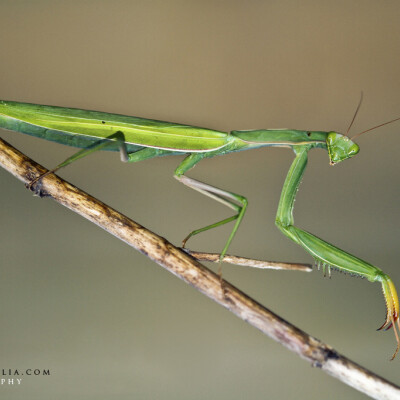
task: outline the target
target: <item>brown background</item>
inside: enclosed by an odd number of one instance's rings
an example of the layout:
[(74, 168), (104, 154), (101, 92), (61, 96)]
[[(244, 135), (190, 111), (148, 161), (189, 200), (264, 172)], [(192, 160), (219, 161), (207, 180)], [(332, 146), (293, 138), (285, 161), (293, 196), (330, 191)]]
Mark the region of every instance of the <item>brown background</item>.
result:
[[(283, 127), (313, 130), (346, 130), (363, 89), (365, 98), (352, 134), (400, 115), (400, 6), (398, 1), (91, 1), (0, 1), (0, 99), (84, 108), (179, 122), (224, 130)], [(49, 368), (51, 377), (24, 377), (22, 387), (0, 387), (6, 399), (235, 399), (252, 398), (360, 399), (364, 396), (323, 374), (117, 240), (53, 202), (35, 198), (7, 173), (0, 170), (1, 193), (0, 368)], [(354, 159), (330, 168), (326, 152), (313, 151), (296, 204), (296, 224), (381, 267), (400, 287), (399, 250), (399, 122), (360, 138), (361, 153)], [(395, 346), (393, 332), (376, 333), (384, 318), (384, 304), (379, 285), (335, 273), (330, 281), (318, 273), (259, 271), (226, 266), (224, 276), (260, 302), (364, 366), (399, 384), (400, 359), (388, 362)], [(160, 158), (132, 165), (122, 164), (115, 153), (98, 153), (63, 170), (60, 175), (177, 244), (190, 230), (230, 215), (226, 208), (177, 183), (171, 176), (181, 157)], [(288, 149), (265, 149), (206, 160), (188, 175), (249, 197), (250, 209), (232, 245), (231, 253), (263, 259), (310, 262), (312, 258), (280, 234), (273, 224), (281, 188), (293, 155)], [(73, 149), (1, 130), (1, 136), (50, 168), (73, 153)], [(231, 228), (227, 226), (197, 237), (188, 243), (193, 249), (220, 251)]]

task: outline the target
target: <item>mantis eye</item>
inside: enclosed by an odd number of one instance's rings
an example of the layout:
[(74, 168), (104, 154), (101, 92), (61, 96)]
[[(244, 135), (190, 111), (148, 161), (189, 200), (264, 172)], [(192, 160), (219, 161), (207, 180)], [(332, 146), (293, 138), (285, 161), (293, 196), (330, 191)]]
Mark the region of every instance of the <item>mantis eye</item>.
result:
[(349, 156), (353, 156), (357, 154), (359, 151), (360, 150), (358, 145), (354, 143), (349, 149)]

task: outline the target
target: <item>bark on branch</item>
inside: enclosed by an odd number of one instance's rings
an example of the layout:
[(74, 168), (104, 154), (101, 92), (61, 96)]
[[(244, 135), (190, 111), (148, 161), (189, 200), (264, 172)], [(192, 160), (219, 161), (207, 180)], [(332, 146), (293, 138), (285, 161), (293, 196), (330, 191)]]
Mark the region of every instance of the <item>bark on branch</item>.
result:
[[(160, 265), (198, 290), (284, 346), (323, 371), (375, 399), (400, 399), (400, 388), (386, 380), (376, 375), (341, 355), (332, 348), (294, 326), (258, 303), (226, 281), (223, 281), (224, 290), (221, 289), (221, 282), (218, 275), (206, 268), (191, 256), (159, 236), (55, 175), (50, 174), (36, 184), (35, 189), (40, 195), (51, 198), (94, 223), (147, 256)], [(27, 185), (36, 177), (46, 172), (45, 168), (36, 163), (0, 139), (0, 165)]]

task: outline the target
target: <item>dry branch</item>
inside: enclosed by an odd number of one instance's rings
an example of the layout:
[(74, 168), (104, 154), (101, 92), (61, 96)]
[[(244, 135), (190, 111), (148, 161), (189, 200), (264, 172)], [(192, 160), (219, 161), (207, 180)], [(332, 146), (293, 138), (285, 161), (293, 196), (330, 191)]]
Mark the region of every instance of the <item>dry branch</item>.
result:
[[(360, 366), (338, 353), (332, 348), (287, 322), (252, 299), (224, 280), (224, 290), (221, 290), (221, 282), (217, 275), (202, 265), (187, 253), (174, 246), (165, 239), (155, 234), (123, 215), (53, 174), (50, 174), (36, 184), (35, 189), (43, 196), (49, 197), (91, 221), (144, 254), (160, 265), (223, 306), (236, 315), (286, 347), (325, 372), (375, 399), (400, 399), (400, 388)], [(48, 171), (0, 139), (0, 165), (27, 185), (36, 177)]]

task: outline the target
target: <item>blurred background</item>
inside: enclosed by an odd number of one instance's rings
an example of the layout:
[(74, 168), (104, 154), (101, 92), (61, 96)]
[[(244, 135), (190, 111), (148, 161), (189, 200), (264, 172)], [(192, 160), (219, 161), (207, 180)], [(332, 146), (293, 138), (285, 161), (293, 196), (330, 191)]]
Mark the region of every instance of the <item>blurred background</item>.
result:
[[(365, 99), (352, 129), (352, 134), (400, 116), (400, 5), (398, 1), (123, 1), (0, 1), (0, 98), (4, 99), (104, 111), (227, 130), (288, 127), (297, 129), (346, 131), (363, 90)], [(36, 198), (8, 173), (0, 169), (1, 322), (0, 337), (1, 369), (50, 369), (51, 376), (24, 376), (20, 386), (0, 386), (0, 392), (8, 399), (244, 399), (284, 398), (289, 399), (361, 399), (366, 397), (311, 366), (118, 240), (50, 200)], [(359, 137), (360, 155), (331, 168), (326, 151), (312, 150), (294, 213), (297, 225), (382, 268), (400, 288), (399, 249), (399, 122)], [(395, 348), (394, 332), (376, 332), (386, 316), (380, 285), (336, 273), (329, 280), (320, 273), (262, 271), (227, 265), (223, 269), (224, 277), (267, 307), (363, 366), (398, 384), (400, 359), (388, 362)], [(176, 182), (172, 173), (183, 157), (166, 157), (129, 165), (120, 162), (118, 153), (98, 153), (61, 170), (59, 175), (178, 245), (190, 231), (232, 214), (227, 208)], [(249, 210), (230, 249), (232, 254), (275, 261), (312, 262), (311, 257), (284, 236), (273, 226), (280, 192), (294, 153), (287, 149), (262, 149), (205, 160), (190, 172), (190, 176), (249, 197)], [(76, 150), (23, 135), (1, 130), (0, 136), (46, 167), (54, 167)], [(227, 226), (194, 237), (187, 245), (195, 250), (220, 252), (232, 227)]]

